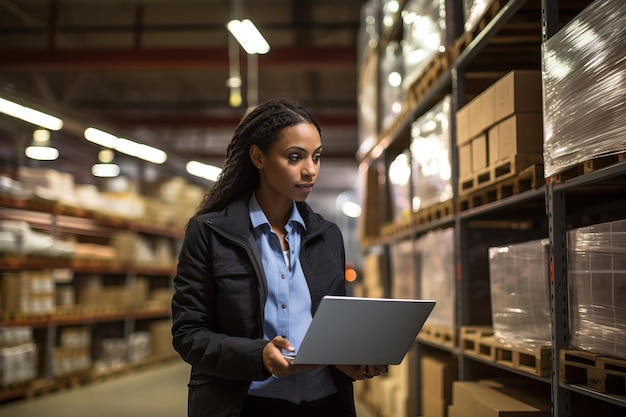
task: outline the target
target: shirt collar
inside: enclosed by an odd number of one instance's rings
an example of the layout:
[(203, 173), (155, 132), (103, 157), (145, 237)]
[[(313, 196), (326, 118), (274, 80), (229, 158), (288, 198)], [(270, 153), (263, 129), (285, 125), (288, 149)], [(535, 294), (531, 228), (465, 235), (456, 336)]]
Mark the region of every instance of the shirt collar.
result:
[[(256, 198), (255, 193), (252, 193), (248, 206), (251, 222), (253, 227), (256, 228), (261, 225), (265, 224), (270, 225), (265, 214), (261, 208)], [(291, 213), (287, 224), (299, 223), (306, 230), (306, 226), (296, 206), (295, 202), (293, 202)]]

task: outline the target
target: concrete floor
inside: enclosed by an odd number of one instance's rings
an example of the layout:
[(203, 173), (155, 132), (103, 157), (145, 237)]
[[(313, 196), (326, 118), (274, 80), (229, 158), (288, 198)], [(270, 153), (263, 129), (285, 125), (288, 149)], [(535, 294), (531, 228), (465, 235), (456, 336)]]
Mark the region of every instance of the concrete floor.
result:
[[(71, 389), (51, 393), (28, 399), (20, 400), (0, 405), (0, 417), (168, 417), (186, 417), (188, 366), (184, 362), (175, 360), (164, 364), (139, 370), (123, 375)], [(357, 413), (359, 417), (377, 417), (361, 404), (357, 403)]]

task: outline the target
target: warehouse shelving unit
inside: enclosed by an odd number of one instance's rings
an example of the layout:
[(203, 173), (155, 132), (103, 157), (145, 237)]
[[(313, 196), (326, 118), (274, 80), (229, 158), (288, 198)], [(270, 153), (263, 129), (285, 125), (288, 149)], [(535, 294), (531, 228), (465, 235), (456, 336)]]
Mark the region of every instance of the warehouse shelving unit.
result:
[[(569, 347), (569, 337), (566, 232), (572, 228), (600, 222), (622, 219), (626, 202), (623, 193), (615, 192), (626, 187), (626, 162), (616, 157), (608, 167), (562, 181), (550, 177), (544, 182), (543, 171), (535, 172), (532, 185), (527, 189), (503, 198), (477, 202), (466, 207), (460, 203), (457, 180), (458, 157), (455, 136), (455, 120), (452, 116), (451, 157), (455, 212), (424, 223), (390, 225), (389, 209), (385, 202), (389, 192), (384, 186), (367, 184), (367, 193), (376, 192), (379, 196), (366, 196), (366, 204), (378, 204), (372, 217), (365, 213), (362, 237), (365, 254), (373, 248), (389, 255), (389, 246), (407, 239), (416, 239), (432, 230), (454, 227), (456, 273), (455, 340), (460, 341), (460, 327), (490, 325), (489, 277), (487, 248), (550, 237), (552, 343), (550, 357), (550, 374), (534, 374), (483, 358), (466, 354), (461, 346), (451, 347), (418, 337), (416, 351), (438, 351), (458, 358), (458, 380), (473, 380), (490, 374), (496, 370), (536, 381), (550, 391), (553, 417), (569, 417), (574, 408), (594, 399), (595, 411), (603, 415), (623, 415), (626, 397), (601, 393), (580, 385), (561, 382), (559, 350)], [(407, 147), (410, 123), (424, 113), (446, 93), (452, 94), (452, 115), (470, 99), (506, 72), (515, 69), (541, 69), (541, 42), (547, 40), (563, 25), (589, 5), (592, 1), (560, 2), (553, 0), (532, 1), (511, 0), (495, 2), (474, 32), (463, 32), (462, 1), (446, 1), (448, 31), (454, 34), (455, 43), (449, 46), (451, 60), (446, 70), (431, 80), (427, 91), (409, 91), (404, 110), (390, 128), (382, 129), (376, 145), (363, 155), (362, 163), (369, 167), (368, 177), (377, 181), (395, 154)], [(400, 36), (400, 18), (395, 25), (382, 35), (380, 45), (373, 53), (383, 50), (389, 39)], [(384, 286), (388, 295), (392, 272), (388, 265), (381, 273), (386, 281)], [(507, 46), (519, 52), (506, 52)]]
[[(162, 322), (171, 318), (171, 311), (161, 303), (142, 306), (83, 305), (59, 306), (54, 311), (14, 313), (3, 312), (0, 318), (0, 327), (31, 327), (38, 348), (39, 370), (37, 379), (0, 388), (0, 402), (25, 396), (91, 381), (111, 372), (123, 372), (135, 367), (170, 359), (174, 355), (160, 354), (136, 361), (128, 360), (125, 365), (108, 370), (98, 370), (90, 368), (60, 376), (56, 375), (53, 368), (53, 355), (59, 339), (59, 333), (62, 328), (87, 328), (92, 336), (99, 331), (106, 335), (112, 335), (126, 339), (134, 332), (140, 330), (147, 331), (154, 320)], [(0, 220), (25, 222), (35, 231), (46, 234), (53, 238), (72, 236), (78, 241), (85, 240), (89, 242), (106, 241), (117, 232), (132, 232), (150, 239), (166, 239), (172, 246), (172, 253), (176, 253), (183, 233), (180, 227), (144, 223), (77, 207), (50, 200), (14, 198), (10, 196), (0, 196)], [(112, 284), (131, 288), (140, 276), (148, 281), (150, 289), (171, 290), (171, 278), (176, 270), (172, 260), (155, 264), (127, 262), (119, 259), (103, 259), (50, 254), (22, 253), (0, 254), (0, 273), (47, 270), (55, 271), (57, 285), (80, 285), (87, 277), (100, 276), (104, 286)], [(92, 351), (96, 347), (90, 342)]]

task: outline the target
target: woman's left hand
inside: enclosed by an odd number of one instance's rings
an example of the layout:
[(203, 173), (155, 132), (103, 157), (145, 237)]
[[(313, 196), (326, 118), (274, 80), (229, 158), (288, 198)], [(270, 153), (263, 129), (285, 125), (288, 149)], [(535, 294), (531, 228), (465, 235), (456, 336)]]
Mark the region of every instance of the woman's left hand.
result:
[(388, 365), (335, 365), (335, 367), (350, 377), (355, 380), (361, 380), (368, 379), (384, 374), (388, 372)]

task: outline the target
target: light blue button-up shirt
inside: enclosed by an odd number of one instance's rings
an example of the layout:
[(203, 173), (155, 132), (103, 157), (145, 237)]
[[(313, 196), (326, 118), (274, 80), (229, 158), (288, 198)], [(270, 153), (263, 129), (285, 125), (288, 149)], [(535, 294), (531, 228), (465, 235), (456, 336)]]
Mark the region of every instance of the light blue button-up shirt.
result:
[[(301, 234), (305, 229), (305, 224), (294, 204), (290, 217), (285, 227), (289, 249), (288, 253), (283, 253), (279, 238), (271, 229), (269, 222), (253, 194), (249, 203), (250, 218), (254, 231), (256, 242), (260, 251), (268, 288), (268, 298), (265, 306), (264, 339), (270, 340), (279, 335), (288, 339), (297, 351), (312, 320), (310, 292), (299, 261)], [(284, 399), (297, 404), (303, 401), (312, 401), (333, 394), (336, 390), (328, 367), (277, 379), (273, 376), (263, 381), (253, 381), (248, 393), (256, 396)]]

